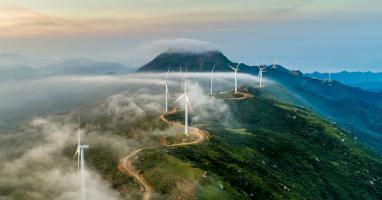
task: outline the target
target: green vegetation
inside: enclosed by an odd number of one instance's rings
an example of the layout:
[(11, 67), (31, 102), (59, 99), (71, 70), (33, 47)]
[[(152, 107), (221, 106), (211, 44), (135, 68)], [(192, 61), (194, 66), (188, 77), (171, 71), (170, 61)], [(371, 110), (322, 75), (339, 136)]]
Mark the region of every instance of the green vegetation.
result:
[(224, 93), (219, 93), (215, 95), (215, 97), (223, 99), (235, 98), (239, 98), (243, 96), (240, 94), (236, 94), (232, 92), (222, 92)]
[(189, 71), (206, 72), (210, 72), (214, 64), (215, 66), (215, 71), (227, 71), (230, 69), (226, 66), (233, 63), (219, 51), (209, 51), (201, 54), (177, 53), (175, 52), (164, 52), (159, 55), (150, 62), (138, 69), (138, 72), (166, 72), (171, 65), (170, 71), (178, 72), (179, 68), (173, 66), (181, 66)]
[[(93, 115), (88, 113), (88, 115), (83, 114), (81, 126), (86, 126), (87, 131), (97, 131), (123, 137), (120, 138), (130, 139), (134, 138), (137, 143), (142, 139), (147, 143), (154, 143), (159, 140), (157, 136), (151, 136), (144, 133), (146, 132), (156, 130), (163, 130), (169, 126), (160, 120), (159, 116), (149, 113), (146, 115), (132, 119), (127, 118), (122, 115), (111, 116), (106, 114), (98, 114)], [(98, 142), (96, 145), (92, 145), (86, 152), (86, 161), (88, 166), (96, 170), (101, 175), (103, 179), (110, 183), (112, 188), (113, 188), (120, 192), (121, 197), (125, 199), (140, 199), (141, 197), (140, 187), (133, 178), (127, 175), (126, 172), (121, 172), (118, 168), (120, 159), (127, 155), (130, 152), (121, 152), (121, 150)], [(66, 150), (68, 155), (72, 155), (73, 148), (72, 148)], [(131, 145), (130, 148), (135, 149)]]
[(136, 199), (140, 198), (140, 193), (131, 192), (129, 191), (139, 190), (139, 185), (134, 182), (133, 178), (122, 172), (118, 170), (119, 159), (119, 155), (110, 148), (110, 146), (95, 146), (88, 149), (87, 154), (87, 158), (86, 159), (89, 164), (93, 167), (101, 174), (103, 179), (107, 180), (111, 185), (111, 187), (119, 191), (120, 191), (121, 196), (126, 198), (128, 197)]
[[(208, 131), (211, 137), (207, 142), (197, 145), (169, 148), (163, 147), (142, 151), (134, 160), (134, 164), (141, 172), (154, 191), (153, 199), (311, 199), (382, 199), (382, 159), (372, 151), (358, 143), (351, 135), (327, 121), (304, 109), (281, 103), (264, 96), (256, 89), (253, 98), (235, 101), (227, 100), (231, 111), (231, 116), (236, 116), (231, 124), (222, 124), (216, 120), (210, 120), (200, 128)], [(98, 147), (88, 151), (90, 165), (100, 172), (106, 180), (110, 181), (114, 187), (123, 193), (127, 188), (138, 187), (129, 177), (117, 171), (118, 155), (105, 147)], [(92, 120), (103, 130), (111, 130), (115, 133), (129, 138), (137, 134), (141, 134), (143, 130), (151, 130), (158, 127), (163, 130), (168, 126), (159, 120), (158, 115), (150, 115), (132, 122), (126, 127), (123, 119), (111, 121), (107, 117), (97, 116)], [(172, 121), (183, 121), (182, 111), (174, 115), (168, 116)], [(173, 141), (173, 137), (168, 140)]]
[(380, 199), (382, 195), (382, 186), (381, 182), (382, 172), (382, 159), (366, 148), (360, 145), (344, 131), (339, 129), (328, 122), (305, 110), (276, 102), (257, 94), (254, 98), (238, 101), (227, 101), (231, 108), (232, 116), (235, 116), (236, 122), (229, 127), (219, 124), (209, 124), (202, 128), (209, 131), (212, 137), (206, 144), (183, 148), (173, 149), (170, 154), (203, 170), (215, 174), (249, 199), (376, 199)]
[[(221, 180), (221, 178), (211, 173), (207, 173), (195, 167), (191, 164), (178, 159), (168, 154), (164, 147), (147, 151), (135, 161), (134, 165), (139, 167), (147, 181), (152, 185), (156, 193), (158, 193), (157, 199), (237, 199), (243, 197), (234, 190), (236, 189), (231, 188), (228, 183)], [(177, 147), (181, 149), (185, 147)]]

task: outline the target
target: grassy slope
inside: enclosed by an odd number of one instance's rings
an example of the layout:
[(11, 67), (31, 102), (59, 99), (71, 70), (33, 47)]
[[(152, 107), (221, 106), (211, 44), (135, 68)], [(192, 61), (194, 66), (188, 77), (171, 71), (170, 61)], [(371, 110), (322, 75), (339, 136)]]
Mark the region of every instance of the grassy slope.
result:
[[(276, 102), (258, 95), (254, 98), (241, 101), (227, 101), (238, 123), (229, 127), (215, 123), (207, 125), (203, 128), (208, 130), (213, 137), (206, 144), (171, 149), (167, 151), (160, 150), (147, 152), (136, 162), (155, 191), (159, 193), (159, 197), (171, 197), (174, 193), (179, 195), (184, 193), (177, 185), (179, 181), (188, 183), (187, 191), (192, 190), (194, 194), (186, 197), (191, 199), (195, 198), (204, 199), (216, 199), (215, 195), (222, 194), (218, 199), (247, 199), (255, 198), (266, 199), (376, 199), (382, 198), (382, 161), (373, 153), (361, 146), (343, 131), (307, 111), (294, 107)], [(202, 172), (207, 172), (205, 178), (201, 177)]]
[[(88, 165), (100, 173), (103, 179), (107, 180), (111, 185), (111, 187), (119, 191), (123, 199), (140, 199), (141, 197), (140, 187), (131, 176), (127, 176), (125, 172), (120, 172), (117, 167), (121, 158), (125, 156), (130, 152), (118, 152), (108, 146), (99, 144), (93, 146), (87, 150), (87, 154), (86, 161)], [(82, 118), (84, 124), (97, 126), (96, 130), (107, 132), (128, 138), (134, 137), (140, 139), (136, 137), (149, 137), (141, 133), (150, 131), (154, 129), (162, 130), (167, 128), (169, 126), (162, 122), (157, 115), (144, 116), (133, 121), (127, 123), (126, 118), (121, 117), (116, 120), (110, 116), (102, 114), (100, 115), (90, 115), (86, 118)], [(68, 152), (69, 156), (72, 150), (72, 148)], [(158, 138), (151, 138), (152, 140), (156, 140)]]

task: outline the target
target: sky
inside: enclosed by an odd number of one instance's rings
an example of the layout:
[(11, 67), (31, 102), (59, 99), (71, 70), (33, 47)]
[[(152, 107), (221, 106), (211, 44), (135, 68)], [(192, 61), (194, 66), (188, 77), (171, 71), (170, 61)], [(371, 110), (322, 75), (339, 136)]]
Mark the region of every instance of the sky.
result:
[(304, 72), (318, 71), (331, 72), (343, 70), (356, 71), (382, 71), (382, 25), (382, 0), (376, 0), (219, 0), (107, 0), (65, 0), (0, 0), (0, 65), (16, 63), (33, 65), (37, 66), (70, 58), (83, 57), (99, 60), (120, 62), (129, 66), (136, 67), (144, 64), (166, 48), (166, 45), (184, 45), (199, 46), (205, 44), (217, 48), (232, 60), (254, 65), (260, 63), (269, 64), (276, 62), (292, 69), (298, 69)]

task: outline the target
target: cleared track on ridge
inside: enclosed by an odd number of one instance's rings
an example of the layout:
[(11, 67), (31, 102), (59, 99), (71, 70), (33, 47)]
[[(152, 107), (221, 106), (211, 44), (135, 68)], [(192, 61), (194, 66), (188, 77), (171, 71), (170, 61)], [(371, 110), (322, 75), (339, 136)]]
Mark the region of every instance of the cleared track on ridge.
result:
[[(132, 158), (139, 153), (145, 150), (150, 149), (157, 148), (162, 146), (169, 147), (175, 147), (193, 145), (199, 144), (203, 142), (208, 139), (209, 135), (207, 131), (194, 127), (189, 127), (190, 134), (196, 136), (196, 140), (184, 141), (178, 143), (166, 145), (161, 145), (141, 148), (134, 151), (129, 154), (123, 158), (121, 160), (117, 168), (122, 172), (124, 172), (135, 179), (141, 188), (142, 196), (142, 200), (149, 200), (151, 196), (152, 191), (152, 187), (149, 185), (141, 174), (139, 174), (139, 171), (133, 167), (131, 159)], [(176, 107), (172, 109), (172, 110), (164, 114), (160, 115), (161, 120), (168, 124), (176, 126), (184, 127), (184, 125), (178, 122), (171, 121), (166, 118), (167, 115), (172, 115), (177, 113)], [(253, 96), (249, 93), (237, 92), (243, 96), (242, 97), (232, 98), (226, 98), (226, 100), (242, 100)]]

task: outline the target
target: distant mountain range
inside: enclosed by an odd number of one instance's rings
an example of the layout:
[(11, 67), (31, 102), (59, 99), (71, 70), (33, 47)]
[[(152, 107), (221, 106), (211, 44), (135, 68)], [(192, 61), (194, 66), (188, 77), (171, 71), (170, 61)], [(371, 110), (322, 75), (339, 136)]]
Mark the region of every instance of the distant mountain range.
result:
[[(280, 65), (267, 66), (267, 72), (263, 75), (267, 78), (279, 83), (274, 86), (265, 87), (263, 91), (273, 96), (287, 102), (303, 107), (307, 107), (316, 112), (338, 123), (343, 127), (348, 129), (361, 139), (376, 149), (382, 152), (382, 92), (373, 92), (360, 89), (372, 85), (378, 85), (381, 74), (377, 73), (352, 73), (344, 72), (333, 74), (331, 81), (326, 80), (327, 74), (318, 73), (304, 74), (299, 71), (288, 70)], [(109, 62), (99, 62), (84, 58), (67, 60), (63, 62), (44, 66), (45, 67), (35, 68), (24, 65), (20, 65), (0, 66), (0, 81), (19, 80), (24, 80), (61, 75), (116, 75), (129, 73), (133, 69), (117, 63)], [(171, 71), (179, 71), (180, 67), (191, 72), (210, 72), (215, 64), (215, 71), (226, 72), (232, 72), (227, 65), (237, 65), (237, 63), (231, 61), (222, 53), (218, 51), (210, 51), (202, 53), (186, 53), (166, 52), (162, 53), (148, 63), (138, 69), (138, 72), (165, 72), (170, 68)], [(244, 64), (240, 64), (240, 72), (254, 75), (258, 75), (258, 67)], [(359, 79), (355, 82), (353, 79)], [(359, 86), (353, 87), (348, 85)]]
[[(279, 84), (277, 87), (268, 87), (269, 93), (278, 98), (286, 100), (287, 96), (289, 102), (300, 106), (307, 107), (316, 112), (334, 121), (350, 131), (356, 136), (376, 149), (382, 152), (382, 93), (377, 93), (363, 90), (359, 88), (349, 86), (334, 80), (330, 81), (313, 78), (304, 74), (299, 71), (291, 71), (279, 65), (274, 66), (267, 66), (265, 77), (275, 81)], [(223, 71), (231, 72), (227, 65), (237, 63), (232, 62), (219, 51), (211, 51), (203, 53), (174, 53), (166, 52), (159, 55), (147, 64), (141, 67), (137, 72), (162, 72), (167, 71), (170, 66), (172, 71), (178, 71), (180, 66), (185, 67), (191, 72), (204, 72), (211, 71), (213, 65), (216, 65), (216, 71)], [(248, 73), (254, 75), (258, 75), (258, 67), (240, 64), (240, 73)]]
[(0, 66), (0, 81), (19, 80), (25, 80), (44, 77), (63, 75), (112, 75), (125, 74), (133, 71), (133, 69), (121, 64), (112, 62), (103, 62), (95, 61), (85, 58), (81, 58), (77, 59), (72, 59), (64, 61), (61, 63), (52, 64), (41, 67), (36, 68), (24, 65), (16, 65)]
[[(361, 88), (367, 90), (377, 92), (382, 92), (382, 72), (377, 73), (369, 72), (353, 72), (341, 71), (343, 72), (332, 73), (331, 75), (331, 79), (338, 81), (345, 84)], [(320, 79), (328, 79), (328, 73), (325, 73), (316, 72), (312, 73), (308, 73), (305, 75), (312, 77)]]

